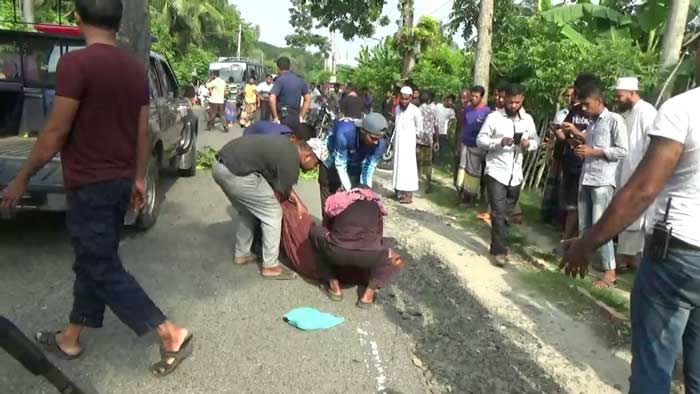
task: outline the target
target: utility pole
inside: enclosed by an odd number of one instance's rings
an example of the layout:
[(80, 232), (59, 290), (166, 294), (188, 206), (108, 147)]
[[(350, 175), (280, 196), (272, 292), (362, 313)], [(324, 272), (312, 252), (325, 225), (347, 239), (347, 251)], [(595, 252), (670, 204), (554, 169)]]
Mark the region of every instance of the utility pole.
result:
[(34, 11), (34, 4), (33, 0), (22, 0), (22, 12), (23, 22), (32, 24), (35, 22)]
[(237, 46), (237, 57), (240, 58), (241, 56), (241, 48), (242, 30), (242, 25), (239, 21), (238, 41)]
[(475, 53), (474, 76), (474, 84), (483, 86), (486, 91), (484, 98), (486, 101), (488, 97), (489, 77), (492, 48), (492, 29), (494, 10), (494, 0), (480, 0), (480, 11), (478, 19), (477, 38), (477, 45)]
[(149, 14), (149, 5), (147, 0), (123, 0), (123, 14), (121, 26), (118, 37), (120, 42), (120, 47), (133, 51), (146, 65), (148, 62), (151, 40)]

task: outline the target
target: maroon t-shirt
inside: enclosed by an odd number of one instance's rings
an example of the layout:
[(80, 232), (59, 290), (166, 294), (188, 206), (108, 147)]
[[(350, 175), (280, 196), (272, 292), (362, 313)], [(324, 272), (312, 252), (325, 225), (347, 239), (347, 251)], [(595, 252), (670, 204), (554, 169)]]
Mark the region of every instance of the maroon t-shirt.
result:
[(94, 44), (84, 49), (71, 52), (63, 56), (58, 64), (56, 78), (56, 96), (74, 99), (80, 102), (69, 137), (61, 153), (65, 189), (70, 190), (85, 185), (103, 181), (124, 178), (133, 178), (135, 174), (138, 124), (141, 108), (149, 103), (149, 89), (144, 65), (128, 52), (113, 46), (101, 44)]

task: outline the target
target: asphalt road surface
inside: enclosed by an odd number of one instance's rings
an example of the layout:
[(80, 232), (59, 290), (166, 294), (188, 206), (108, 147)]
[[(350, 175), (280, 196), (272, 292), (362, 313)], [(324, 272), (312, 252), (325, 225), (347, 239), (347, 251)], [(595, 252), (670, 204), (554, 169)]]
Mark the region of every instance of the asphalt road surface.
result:
[[(195, 334), (195, 353), (172, 375), (161, 380), (149, 375), (148, 366), (158, 358), (158, 342), (155, 333), (138, 338), (108, 311), (103, 329), (86, 331), (81, 341), (86, 351), (79, 360), (66, 362), (50, 358), (79, 383), (100, 393), (139, 394), (156, 393), (424, 393), (422, 371), (413, 364), (411, 340), (380, 307), (367, 311), (356, 309), (354, 290), (348, 290), (345, 302), (336, 304), (326, 299), (314, 285), (298, 280), (288, 282), (262, 281), (255, 266), (236, 268), (231, 263), (235, 215), (223, 193), (214, 182), (209, 171), (199, 171), (194, 178), (165, 177), (162, 181), (166, 192), (157, 226), (147, 232), (128, 231), (121, 244), (121, 254), (125, 264), (169, 318), (190, 328)], [(0, 223), (0, 314), (10, 318), (29, 336), (40, 330), (60, 328), (66, 322), (72, 300), (72, 251), (65, 232), (63, 215), (28, 214)], [(56, 392), (48, 384), (26, 372), (6, 354), (0, 352), (0, 393), (27, 394)], [(290, 327), (281, 319), (289, 309), (308, 305), (344, 317), (346, 322), (328, 331), (304, 332)], [(198, 145), (217, 148), (241, 133), (236, 129), (229, 134), (201, 131)], [(304, 182), (298, 189), (312, 211), (320, 214), (317, 184)]]

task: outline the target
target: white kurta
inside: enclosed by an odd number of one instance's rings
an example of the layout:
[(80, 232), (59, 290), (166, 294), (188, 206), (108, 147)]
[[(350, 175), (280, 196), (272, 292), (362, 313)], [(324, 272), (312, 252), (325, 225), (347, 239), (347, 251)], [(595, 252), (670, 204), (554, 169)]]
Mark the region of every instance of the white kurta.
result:
[(399, 107), (396, 108), (396, 120), (394, 146), (393, 181), (393, 187), (395, 191), (412, 192), (419, 190), (419, 181), (416, 152), (416, 138), (422, 127), (422, 118), (419, 108), (410, 103), (404, 111)]
[[(646, 152), (649, 143), (648, 132), (651, 128), (657, 115), (657, 111), (654, 106), (643, 100), (639, 100), (632, 109), (623, 115), (626, 120), (629, 137), (629, 150), (627, 155), (619, 164), (617, 176), (617, 185), (619, 191), (625, 185), (635, 171)], [(640, 231), (645, 221), (645, 215), (643, 215), (626, 230), (628, 231)]]

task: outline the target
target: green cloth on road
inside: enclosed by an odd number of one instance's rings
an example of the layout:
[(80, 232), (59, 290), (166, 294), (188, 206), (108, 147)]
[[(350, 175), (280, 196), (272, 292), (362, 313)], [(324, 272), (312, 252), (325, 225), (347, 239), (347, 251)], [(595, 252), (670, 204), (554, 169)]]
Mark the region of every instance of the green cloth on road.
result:
[(284, 317), (284, 320), (288, 322), (291, 325), (302, 330), (319, 330), (331, 328), (344, 322), (344, 318), (335, 316), (331, 314), (322, 312), (314, 308), (306, 307), (291, 309)]

